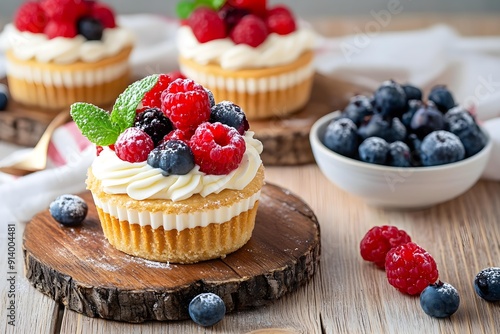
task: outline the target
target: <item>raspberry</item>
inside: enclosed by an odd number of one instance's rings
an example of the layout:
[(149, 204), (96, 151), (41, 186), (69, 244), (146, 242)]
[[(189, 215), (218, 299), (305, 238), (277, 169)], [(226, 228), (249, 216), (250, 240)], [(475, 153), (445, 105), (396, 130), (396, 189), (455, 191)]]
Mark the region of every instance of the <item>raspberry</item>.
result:
[(156, 145), (163, 139), (163, 137), (173, 129), (172, 124), (169, 119), (165, 117), (161, 110), (157, 108), (152, 108), (136, 114), (135, 123), (134, 125), (148, 134)]
[(173, 80), (169, 75), (165, 74), (160, 74), (158, 80), (158, 81), (154, 87), (147, 93), (145, 95), (143, 99), (142, 98), (142, 103), (143, 107), (148, 108), (161, 108), (161, 96), (163, 92)]
[(115, 144), (115, 150), (116, 154), (121, 160), (131, 162), (131, 163), (138, 162), (146, 161), (149, 153), (154, 149), (154, 145), (153, 141), (150, 136), (143, 131), (134, 127), (132, 127), (125, 130), (118, 138)]
[(264, 17), (265, 16), (267, 11), (266, 6), (266, 0), (230, 0), (226, 2), (228, 3), (228, 4), (239, 9), (245, 9), (258, 16)]
[(73, 38), (78, 34), (76, 24), (71, 22), (61, 21), (62, 22), (56, 21), (49, 21), (44, 30), (44, 34), (50, 39), (58, 37)]
[(47, 16), (52, 20), (62, 22), (60, 21), (70, 22), (74, 24), (78, 18), (88, 13), (88, 7), (83, 0), (42, 0), (41, 5)]
[(43, 10), (39, 3), (33, 1), (29, 1), (20, 6), (15, 15), (14, 19), (14, 23), (16, 27), (19, 31), (25, 31), (35, 33), (43, 33), (45, 27), (47, 23), (47, 19)]
[(293, 13), (291, 11), (287, 6), (283, 5), (277, 5), (267, 10), (267, 17), (274, 15), (282, 15), (280, 14), (291, 16), (289, 17), (294, 17)]
[(103, 147), (98, 145), (96, 147), (96, 154), (98, 157), (103, 150)]
[(199, 7), (189, 16), (188, 20), (188, 24), (191, 28), (195, 36), (200, 43), (205, 43), (217, 39), (221, 39), (227, 37), (226, 27), (223, 20), (218, 16), (217, 12), (209, 8), (205, 7)]
[(231, 38), (235, 44), (246, 44), (251, 46), (256, 47), (263, 43), (266, 39), (268, 35), (268, 31), (265, 23), (262, 19), (255, 15), (250, 14), (241, 19), (231, 32), (230, 35)]
[(385, 225), (383, 226), (376, 226), (371, 228), (364, 236), (360, 243), (360, 250), (362, 258), (367, 261), (376, 263), (374, 264), (383, 269), (385, 265), (386, 254), (393, 248), (406, 243), (411, 242), (411, 238), (405, 231), (401, 230), (394, 226), (389, 226)]
[(116, 28), (115, 14), (113, 10), (108, 6), (104, 4), (100, 3), (94, 3), (91, 7), (90, 15), (95, 18), (99, 20), (103, 24), (104, 28)]
[(230, 172), (238, 167), (243, 157), (246, 147), (244, 139), (235, 129), (218, 122), (216, 123), (203, 123), (198, 127), (190, 141), (190, 145), (193, 152), (196, 164), (200, 166), (200, 170), (206, 174), (221, 175), (229, 174)]
[(286, 35), (291, 33), (296, 30), (296, 25), (294, 17), (291, 13), (286, 7), (282, 6), (278, 6), (268, 12), (268, 15), (266, 19), (266, 23), (269, 33), (276, 33), (280, 35)]
[(209, 120), (210, 114), (210, 104), (208, 94), (202, 86), (189, 79), (177, 79), (171, 83), (162, 95), (162, 111), (171, 121), (177, 129), (184, 131), (194, 131), (200, 124)]
[(188, 132), (187, 132), (177, 129), (175, 129), (169, 133), (163, 138), (162, 142), (165, 142), (169, 140), (179, 140), (188, 143), (190, 140), (193, 134), (194, 133)]
[(181, 72), (177, 70), (178, 71), (173, 71), (168, 73), (168, 75), (171, 79), (171, 81), (173, 81), (177, 79), (187, 79), (185, 75)]
[(435, 283), (438, 278), (438, 271), (436, 263), (432, 256), (422, 248), (413, 242), (403, 244), (391, 249), (386, 256), (385, 266), (388, 282), (401, 292), (411, 295), (418, 295), (429, 285)]
[(242, 136), (249, 128), (249, 124), (244, 113), (239, 106), (231, 102), (227, 101), (223, 101), (218, 104), (212, 107), (211, 110), (210, 123), (220, 122), (236, 129)]
[(148, 164), (153, 167), (162, 169), (162, 175), (166, 176), (171, 175), (185, 175), (191, 171), (195, 166), (193, 154), (187, 143), (179, 140), (168, 140), (157, 147), (150, 152), (147, 159)]

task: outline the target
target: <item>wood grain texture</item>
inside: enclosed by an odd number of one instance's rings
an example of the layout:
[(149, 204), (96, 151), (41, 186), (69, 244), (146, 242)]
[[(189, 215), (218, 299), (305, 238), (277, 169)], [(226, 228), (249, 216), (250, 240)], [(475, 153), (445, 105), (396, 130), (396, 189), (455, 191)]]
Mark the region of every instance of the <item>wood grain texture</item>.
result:
[(56, 223), (47, 210), (39, 214), (27, 225), (23, 239), (26, 273), (26, 277), (37, 289), (70, 309), (88, 316), (137, 323), (150, 320), (176, 320), (189, 318), (187, 311), (188, 305), (192, 298), (201, 292), (214, 292), (225, 301), (227, 312), (265, 305), (297, 289), (308, 281), (318, 270), (320, 247), (318, 222), (306, 204), (283, 189), (272, 185), (263, 186), (254, 232), (250, 241), (239, 250), (222, 259), (183, 265), (154, 262), (131, 256), (114, 249), (105, 239), (89, 191), (81, 196), (90, 204), (89, 214), (81, 226), (73, 228), (64, 227)]

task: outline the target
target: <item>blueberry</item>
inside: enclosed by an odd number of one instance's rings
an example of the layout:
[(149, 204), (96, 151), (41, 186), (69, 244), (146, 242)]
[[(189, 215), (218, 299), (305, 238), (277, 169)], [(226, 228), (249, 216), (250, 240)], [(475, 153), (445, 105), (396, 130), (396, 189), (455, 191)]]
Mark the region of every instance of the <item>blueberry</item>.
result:
[(361, 160), (365, 162), (377, 164), (386, 164), (388, 157), (389, 148), (389, 144), (383, 139), (378, 137), (371, 137), (364, 140), (359, 147), (359, 155)]
[(342, 155), (352, 158), (356, 156), (359, 143), (356, 126), (352, 120), (347, 118), (341, 118), (339, 119), (330, 121), (326, 129), (323, 141), (324, 145), (333, 151)]
[(212, 326), (222, 320), (226, 312), (226, 308), (223, 300), (217, 295), (213, 293), (202, 293), (193, 298), (190, 303), (188, 308), (189, 314), (192, 320), (199, 325), (204, 326)]
[(388, 160), (388, 165), (396, 167), (411, 167), (411, 155), (409, 147), (403, 142), (399, 141), (395, 141), (389, 145)]
[(216, 102), (215, 104), (215, 99), (213, 94), (212, 91), (206, 88), (205, 89), (206, 93), (207, 92), (209, 98), (210, 106), (211, 107), (215, 106)]
[(374, 114), (366, 124), (362, 125), (359, 129), (358, 133), (361, 138), (365, 139), (371, 137), (379, 137), (389, 142), (397, 141), (402, 140), (406, 137), (406, 129), (405, 127), (398, 118), (393, 118), (389, 120), (385, 120), (381, 114)]
[(420, 296), (420, 304), (424, 312), (431, 317), (442, 318), (450, 317), (453, 314), (458, 310), (460, 303), (460, 298), (457, 290), (450, 284), (439, 281), (438, 283), (432, 284), (423, 290)]
[(366, 116), (370, 116), (373, 112), (373, 108), (370, 100), (368, 97), (361, 95), (356, 95), (350, 99), (349, 103), (343, 111), (342, 116), (351, 119), (358, 127), (362, 123)]
[(374, 94), (373, 102), (374, 106), (374, 112), (382, 114), (386, 118), (401, 117), (403, 113), (407, 110), (407, 100), (406, 95), (402, 87), (397, 83), (391, 80), (383, 83), (377, 90)]
[(424, 166), (431, 166), (447, 164), (462, 160), (465, 156), (465, 150), (463, 144), (457, 136), (447, 131), (439, 130), (431, 133), (424, 138), (421, 145), (421, 149), (420, 153), (421, 161)]
[(421, 166), (420, 154), (420, 150), (422, 141), (414, 134), (409, 134), (405, 141), (409, 148), (411, 153), (411, 161), (413, 166)]
[(477, 274), (474, 280), (474, 287), (477, 294), (482, 298), (488, 301), (493, 302), (500, 301), (500, 267), (491, 267), (484, 269)]
[(406, 95), (407, 101), (414, 100), (422, 100), (422, 91), (418, 88), (414, 86), (409, 84), (404, 84), (406, 85), (402, 85), (402, 87)]
[(148, 134), (156, 145), (171, 131), (173, 130), (173, 126), (171, 122), (163, 113), (160, 109), (156, 108), (151, 108), (137, 114), (135, 118), (134, 126), (142, 130)]
[(0, 111), (5, 111), (9, 100), (9, 95), (8, 90), (6, 85), (2, 84), (0, 84)]
[(74, 195), (66, 194), (58, 197), (50, 204), (49, 209), (50, 213), (55, 220), (60, 223), (67, 226), (74, 226), (80, 224), (84, 220), (86, 216), (88, 211), (88, 207), (85, 201), (81, 197)]
[(211, 111), (210, 122), (212, 123), (219, 122), (225, 124), (238, 130), (239, 133), (243, 135), (245, 131), (249, 129), (249, 124), (246, 118), (245, 114), (240, 107), (233, 103), (228, 101), (223, 101), (211, 107)]
[(443, 85), (439, 85), (432, 88), (430, 94), (429, 92), (428, 100), (434, 102), (436, 106), (442, 113), (446, 113), (447, 111), (455, 106), (455, 102), (453, 96), (449, 90)]
[(463, 144), (466, 152), (466, 158), (474, 155), (483, 149), (486, 145), (488, 140), (486, 136), (480, 128), (475, 124), (468, 132), (459, 136), (459, 137)]
[(461, 106), (458, 106), (451, 109), (444, 115), (444, 119), (446, 123), (448, 130), (458, 136), (463, 132), (468, 132), (470, 128), (476, 124), (472, 116), (466, 109)]
[(410, 128), (412, 119), (417, 110), (419, 110), (424, 104), (422, 101), (418, 100), (409, 100), (408, 103), (408, 110), (402, 115), (401, 119), (403, 124), (408, 128)]
[(169, 140), (160, 144), (149, 153), (147, 160), (148, 164), (153, 167), (162, 169), (162, 173), (164, 176), (173, 175), (184, 175), (190, 172), (195, 166), (193, 153), (188, 145), (182, 141), (178, 140)]
[(103, 35), (104, 27), (101, 22), (97, 19), (92, 17), (85, 16), (78, 20), (77, 25), (77, 30), (79, 34), (83, 36), (88, 40), (101, 40)]
[(411, 121), (410, 126), (412, 132), (416, 134), (419, 138), (423, 138), (433, 131), (441, 130), (445, 130), (445, 122), (442, 114), (435, 106), (431, 101), (429, 103), (420, 107), (415, 113)]
[(459, 137), (463, 144), (466, 152), (466, 157), (469, 157), (477, 153), (483, 149), (487, 142), (487, 138), (486, 136), (475, 122), (473, 118), (468, 111), (461, 107), (455, 107), (447, 112), (444, 117), (447, 123), (449, 131), (453, 133)]

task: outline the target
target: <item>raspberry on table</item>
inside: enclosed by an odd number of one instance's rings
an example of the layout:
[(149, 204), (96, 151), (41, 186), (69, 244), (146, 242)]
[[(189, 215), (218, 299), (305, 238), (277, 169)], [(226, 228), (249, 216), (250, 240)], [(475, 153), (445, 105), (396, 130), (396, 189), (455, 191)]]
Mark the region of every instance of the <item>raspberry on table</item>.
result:
[(17, 11), (14, 17), (14, 24), (18, 30), (23, 32), (25, 31), (35, 33), (43, 33), (45, 27), (47, 23), (47, 18), (44, 11), (39, 2), (32, 1), (28, 1), (20, 6)]
[(130, 127), (132, 128), (127, 128), (124, 132), (120, 134), (114, 146), (116, 154), (121, 160), (133, 163), (146, 161), (148, 156), (149, 152), (154, 149), (154, 143), (150, 136), (147, 133), (140, 129), (135, 127)]
[(177, 79), (171, 83), (162, 95), (162, 104), (161, 108), (163, 113), (169, 118), (176, 128), (185, 131), (192, 131), (196, 129), (198, 125), (209, 120), (210, 116), (210, 103), (208, 94), (202, 86), (189, 79)]
[(161, 110), (157, 108), (151, 108), (136, 114), (135, 122), (134, 125), (148, 134), (156, 145), (170, 132), (174, 129), (169, 119), (165, 116)]
[(171, 76), (166, 74), (160, 74), (158, 80), (156, 84), (150, 91), (146, 93), (142, 100), (142, 104), (143, 108), (161, 108), (161, 95), (167, 88), (173, 80)]
[(436, 263), (432, 256), (420, 246), (413, 242), (409, 242), (392, 248), (387, 254), (385, 262), (385, 269), (389, 283), (401, 292), (411, 295), (419, 295), (427, 286), (436, 282), (438, 278), (438, 271)]
[(269, 33), (266, 25), (264, 21), (259, 17), (253, 14), (249, 14), (241, 19), (237, 25), (233, 29), (230, 34), (230, 37), (235, 44), (246, 44), (252, 47), (257, 47), (263, 43), (266, 39)]
[(192, 12), (188, 19), (188, 24), (191, 28), (197, 40), (201, 43), (205, 43), (213, 40), (220, 39), (227, 37), (227, 32), (226, 27), (222, 18), (220, 18), (217, 12), (207, 7), (198, 7), (198, 8)]
[(190, 141), (190, 145), (195, 158), (195, 163), (199, 166), (201, 171), (207, 174), (218, 175), (223, 175), (228, 174), (239, 166), (242, 160), (246, 147), (245, 139), (239, 134), (237, 130), (224, 124), (218, 122), (214, 123), (210, 123), (206, 122), (201, 124), (196, 130)]
[(374, 226), (364, 236), (360, 243), (360, 250), (362, 258), (367, 261), (375, 263), (379, 267), (383, 269), (385, 266), (385, 261), (387, 253), (393, 248), (406, 243), (411, 242), (411, 237), (403, 230), (401, 230), (394, 226), (385, 225), (381, 226)]
[(215, 105), (211, 109), (210, 123), (220, 122), (236, 129), (242, 136), (249, 128), (249, 124), (244, 113), (239, 106), (231, 102), (227, 101), (223, 101)]
[(277, 8), (271, 9), (268, 13), (266, 19), (266, 23), (269, 33), (275, 33), (281, 35), (286, 35), (291, 33), (296, 30), (296, 24), (295, 19), (289, 10), (287, 10), (284, 6), (280, 6)]
[(148, 164), (153, 167), (162, 169), (162, 173), (164, 176), (173, 175), (184, 175), (190, 172), (195, 166), (193, 154), (189, 146), (185, 142), (178, 140), (169, 140), (164, 142), (150, 152), (147, 159)]

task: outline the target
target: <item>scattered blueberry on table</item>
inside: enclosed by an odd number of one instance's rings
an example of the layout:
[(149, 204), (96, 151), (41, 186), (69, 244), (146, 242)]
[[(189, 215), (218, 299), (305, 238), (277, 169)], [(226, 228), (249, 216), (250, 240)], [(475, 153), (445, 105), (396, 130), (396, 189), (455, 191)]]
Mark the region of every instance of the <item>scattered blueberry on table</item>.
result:
[(339, 116), (332, 120), (327, 126), (322, 141), (324, 145), (333, 151), (347, 157), (370, 163), (399, 167), (421, 167), (442, 165), (459, 161), (475, 155), (485, 147), (488, 139), (477, 123), (473, 115), (463, 107), (456, 104), (452, 94), (445, 85), (433, 86), (425, 101), (421, 89), (412, 85), (401, 85), (391, 79), (381, 84), (371, 97), (360, 95), (354, 96)]
[(199, 325), (207, 327), (212, 326), (222, 320), (226, 312), (226, 308), (223, 300), (217, 295), (213, 293), (202, 293), (193, 298), (189, 305), (189, 314), (192, 320)]
[(431, 317), (440, 318), (448, 318), (458, 310), (460, 303), (460, 298), (457, 290), (452, 285), (438, 281), (437, 283), (429, 285), (420, 295), (420, 304), (424, 312)]
[(487, 301), (494, 302), (500, 301), (500, 267), (490, 267), (482, 270), (477, 274), (474, 280), (474, 287), (476, 292), (479, 296)]
[(2, 84), (0, 84), (0, 111), (2, 111), (6, 110), (9, 99), (9, 95), (8, 90), (6, 85)]
[(74, 195), (69, 194), (65, 194), (58, 197), (50, 204), (49, 209), (50, 213), (55, 220), (63, 225), (68, 226), (75, 226), (80, 224), (84, 220), (86, 216), (88, 211), (88, 207), (85, 201), (81, 197)]

